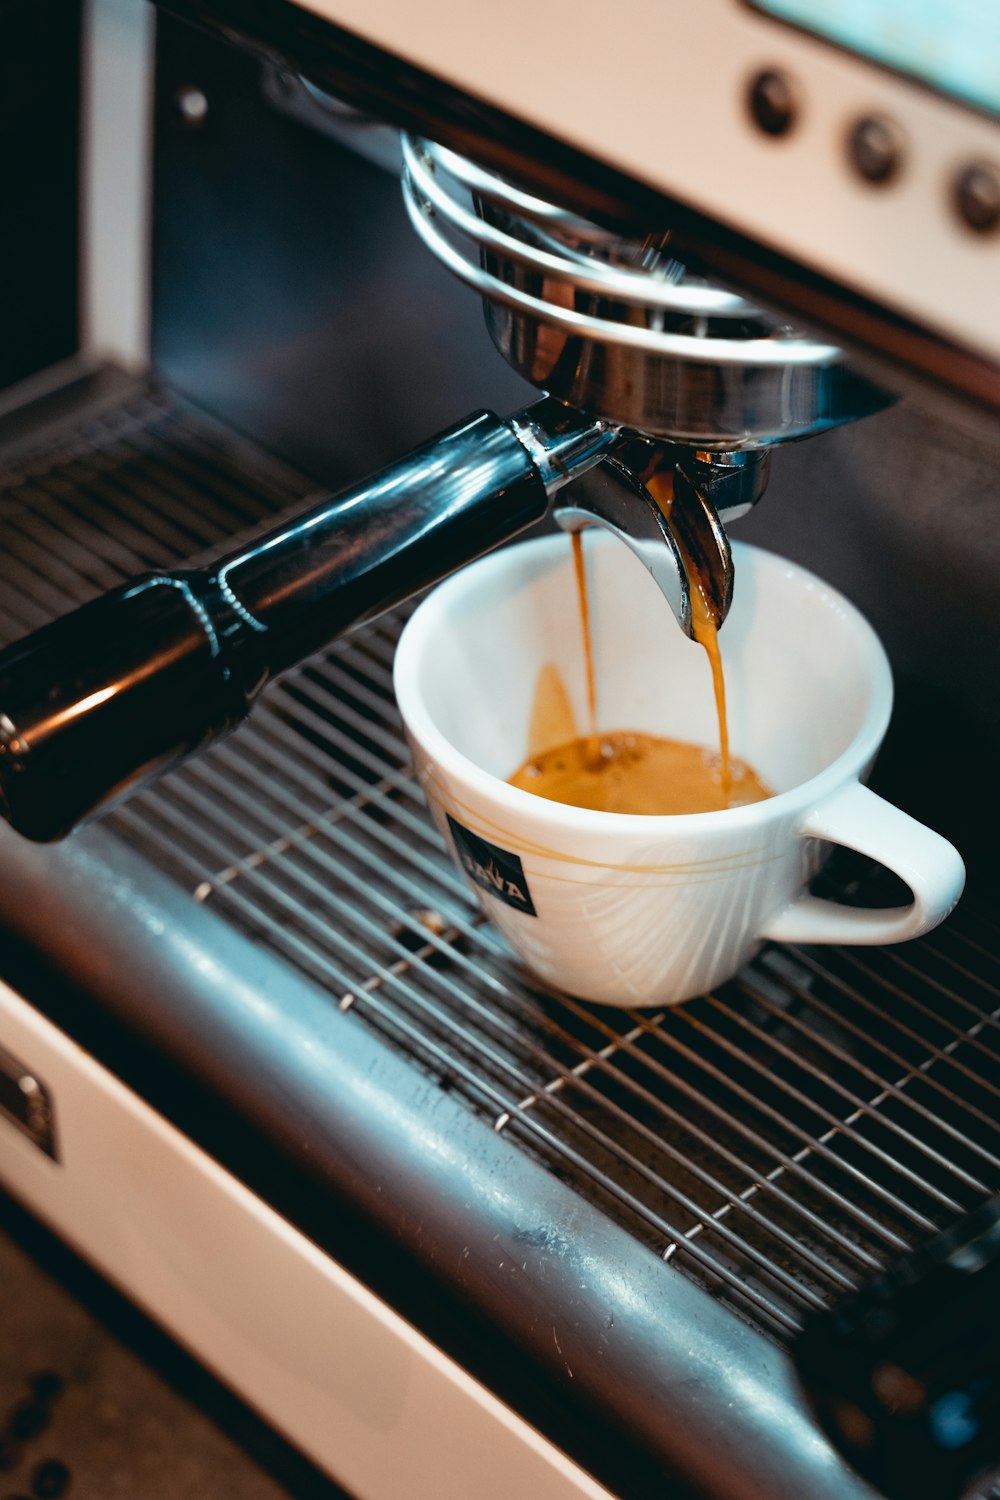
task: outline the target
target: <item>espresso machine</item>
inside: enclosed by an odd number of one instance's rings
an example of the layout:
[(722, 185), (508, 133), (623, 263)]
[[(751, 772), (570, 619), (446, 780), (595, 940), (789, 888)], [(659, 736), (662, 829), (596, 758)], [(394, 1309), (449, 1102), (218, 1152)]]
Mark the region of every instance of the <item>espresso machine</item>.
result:
[[(996, 1462), (992, 1195), (1000, 1189), (996, 928), (988, 795), (997, 739), (994, 493), (999, 486), (1000, 97), (988, 66), (996, 23), (982, 8), (900, 21), (888, 3), (860, 16), (811, 0), (635, 6), (613, 17), (486, 3), (461, 16), (348, 0), (47, 1), (2, 13), (13, 77), (0, 149), (20, 232), (8, 235), (0, 317), (9, 330), (0, 420), (0, 808), (0, 1182), (349, 1492), (372, 1500), (509, 1495), (815, 1497), (984, 1494)], [(855, 599), (886, 639), (899, 701), (876, 784), (953, 839), (969, 862), (970, 889), (949, 925), (901, 952), (769, 947), (731, 986), (670, 1012), (608, 1012), (538, 988), (480, 918), (425, 814), (391, 698), (392, 645), (416, 591), (514, 533), (549, 524), (606, 527), (640, 554), (688, 630), (694, 555), (721, 623), (733, 588), (727, 529), (802, 560)], [(895, 903), (882, 871), (845, 859), (822, 877), (840, 900)], [(642, 479), (664, 465), (674, 472), (675, 529), (649, 501)], [(948, 1338), (928, 1326), (927, 1303), (950, 1308)]]

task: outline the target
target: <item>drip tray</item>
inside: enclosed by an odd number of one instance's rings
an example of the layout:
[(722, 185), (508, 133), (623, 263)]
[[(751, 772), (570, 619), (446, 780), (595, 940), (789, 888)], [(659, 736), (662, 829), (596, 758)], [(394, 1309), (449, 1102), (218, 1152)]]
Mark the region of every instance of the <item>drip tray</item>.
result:
[[(767, 949), (738, 980), (697, 1001), (664, 1013), (603, 1010), (535, 987), (479, 912), (443, 848), (414, 779), (391, 690), (392, 654), (405, 610), (344, 638), (267, 690), (247, 727), (105, 820), (103, 827), (185, 896), (171, 913), (207, 911), (324, 994), (331, 1004), (492, 1131), (511, 1153), (567, 1186), (661, 1263), (662, 1277), (684, 1276), (771, 1341), (786, 1345), (803, 1318), (1000, 1188), (1000, 972), (997, 921), (972, 890), (942, 930), (897, 950)], [(310, 483), (165, 393), (144, 389), (24, 445), (0, 477), (0, 632), (9, 640), (138, 571), (229, 547), (308, 494)], [(881, 873), (847, 861), (825, 877), (840, 900), (877, 901)]]

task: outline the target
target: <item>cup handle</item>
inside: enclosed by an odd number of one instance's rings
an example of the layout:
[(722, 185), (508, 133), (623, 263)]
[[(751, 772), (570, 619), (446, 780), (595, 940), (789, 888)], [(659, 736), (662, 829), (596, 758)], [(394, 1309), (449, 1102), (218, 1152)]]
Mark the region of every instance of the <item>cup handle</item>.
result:
[(965, 884), (965, 868), (959, 853), (948, 841), (857, 782), (849, 784), (813, 810), (802, 823), (799, 833), (840, 844), (876, 859), (900, 876), (912, 890), (913, 902), (907, 906), (889, 909), (854, 908), (806, 894), (795, 900), (763, 928), (762, 937), (790, 943), (842, 943), (852, 945), (876, 945), (900, 942), (922, 935), (940, 923), (955, 906)]

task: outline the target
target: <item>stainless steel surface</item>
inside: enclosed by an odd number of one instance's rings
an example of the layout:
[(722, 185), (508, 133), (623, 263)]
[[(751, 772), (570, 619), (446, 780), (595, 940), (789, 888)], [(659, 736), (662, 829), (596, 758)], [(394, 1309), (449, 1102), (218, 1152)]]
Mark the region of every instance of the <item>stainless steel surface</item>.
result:
[(770, 473), (770, 449), (755, 449), (697, 453), (685, 461), (685, 470), (700, 492), (710, 499), (718, 519), (727, 525), (744, 517), (766, 490)]
[(531, 456), (550, 498), (579, 474), (588, 470), (610, 451), (618, 440), (617, 428), (600, 418), (588, 418), (556, 401), (546, 398), (512, 414), (506, 421)]
[[(373, 1047), (401, 1102), (395, 1057), (422, 1078), (426, 1148), (391, 1177), (415, 1218), (421, 1185), (409, 1179), (431, 1172), (452, 1208), (420, 1231), (439, 1247), (499, 1214), (498, 1180), (524, 1193), (516, 1217), (532, 1217), (539, 1192), (561, 1203), (581, 1234), (573, 1262), (521, 1282), (504, 1315), (533, 1323), (547, 1299), (580, 1298), (581, 1275), (598, 1310), (643, 1323), (639, 1403), (676, 1397), (688, 1348), (700, 1381), (740, 1407), (716, 1455), (694, 1408), (683, 1407), (680, 1466), (723, 1465), (705, 1484), (709, 1493), (784, 1494), (849, 1495), (854, 1482), (831, 1465), (802, 1415), (785, 1359), (769, 1343), (786, 1343), (807, 1309), (819, 1307), (1000, 1185), (1000, 1012), (995, 919), (970, 896), (947, 927), (902, 951), (767, 950), (734, 985), (669, 1013), (609, 1013), (533, 987), (478, 912), (426, 817), (392, 702), (390, 671), (396, 623), (388, 620), (344, 640), (272, 688), (255, 723), (61, 852), (6, 846), (5, 919), (25, 931), (38, 920), (38, 892), (47, 891), (52, 946), (68, 951), (59, 913), (85, 908), (106, 954), (85, 960), (115, 993), (129, 942), (170, 948), (166, 985), (221, 986), (237, 1008), (250, 979), (226, 983), (226, 952), (277, 979), (289, 996), (288, 1048), (303, 1036), (294, 996), (326, 995), (345, 1026), (325, 1089), (355, 1049)], [(142, 566), (201, 549), (232, 527), (235, 504), (250, 522), (291, 500), (295, 478), (158, 398), (143, 398), (8, 472), (0, 505), (1, 628), (14, 635)], [(210, 1008), (159, 1003), (156, 963), (145, 958), (146, 1007), (163, 1043), (189, 1025), (192, 1067), (214, 1068)], [(466, 1119), (477, 1148), (439, 1161), (431, 1138)], [(608, 1370), (621, 1376), (638, 1350), (610, 1335)], [(319, 1142), (330, 1102), (318, 1091), (312, 1103)], [(576, 1343), (574, 1381), (593, 1357)], [(467, 1175), (488, 1159), (490, 1168), (474, 1190)], [(452, 1222), (456, 1201), (468, 1203), (469, 1224)], [(266, 1085), (254, 1109), (279, 1108)], [(612, 1262), (588, 1257), (600, 1237)]]
[[(637, 477), (626, 466), (610, 459), (581, 477), (557, 499), (552, 512), (557, 525), (569, 532), (581, 532), (595, 526), (609, 531), (643, 563), (662, 592), (684, 633), (693, 638), (692, 588), (701, 582), (703, 596), (717, 626), (723, 623), (732, 599), (733, 568), (729, 541), (709, 502), (688, 484), (684, 505), (666, 515)], [(674, 485), (682, 482), (678, 470)], [(694, 558), (703, 566), (691, 565)]]
[[(14, 878), (3, 890), (3, 921), (16, 933), (43, 942), (58, 972), (74, 976), (74, 996), (61, 1022), (88, 1041), (87, 1012), (96, 1012), (97, 1036), (125, 1025), (157, 1062), (136, 1080), (120, 1051), (116, 1063), (147, 1098), (338, 1260), (345, 1260), (344, 1226), (359, 1211), (405, 1259), (389, 1300), (419, 1328), (437, 1337), (438, 1310), (455, 1306), (462, 1323), (458, 1343), (444, 1346), (495, 1389), (513, 1353), (520, 1362), (500, 1393), (627, 1500), (690, 1484), (701, 1500), (871, 1500), (816, 1431), (786, 1356), (609, 1216), (586, 1178), (587, 1162), (564, 1154), (553, 1171), (493, 1125), (501, 1091), (477, 1062), (473, 1032), (456, 1067), (453, 1048), (416, 1023), (399, 1028), (387, 1008), (335, 1003), (331, 993), (168, 878), (101, 826), (57, 847), (42, 847), (0, 835), (5, 865)], [(382, 1254), (363, 1243), (359, 1262), (347, 1244), (347, 1266), (379, 1291)], [(198, 1112), (197, 1100), (208, 1090), (211, 1113)]]
[(422, 240), (453, 274), (483, 295), (487, 324), (499, 350), (520, 375), (567, 402), (653, 436), (706, 449), (750, 448), (806, 435), (874, 411), (888, 399), (842, 364), (838, 347), (810, 339), (740, 297), (687, 274), (669, 254), (668, 234), (627, 242), (551, 206), (429, 142), (404, 137), (404, 197), (411, 220)]
[[(733, 455), (748, 461), (734, 466), (719, 465), (685, 453), (685, 468), (673, 471), (673, 494), (684, 499), (678, 507), (661, 508), (642, 479), (672, 458), (657, 445), (619, 433), (613, 425), (597, 418), (589, 424), (576, 410), (548, 397), (507, 420), (533, 459), (550, 498), (555, 497), (549, 513), (559, 527), (573, 534), (595, 527), (609, 531), (638, 557), (655, 581), (683, 631), (693, 639), (692, 589), (697, 587), (717, 626), (723, 623), (732, 601), (733, 569), (730, 544), (711, 499), (717, 491), (728, 501), (730, 514), (750, 507), (766, 485), (767, 463), (765, 454)], [(687, 479), (694, 472), (700, 484)]]
[[(733, 599), (734, 569), (729, 537), (722, 523), (745, 515), (765, 490), (770, 468), (770, 450), (760, 449), (716, 455), (674, 449), (639, 438), (623, 438), (610, 458), (580, 477), (556, 500), (552, 516), (562, 528), (573, 532), (597, 523), (608, 529), (642, 561), (663, 592), (685, 634), (696, 639), (691, 594), (696, 593), (716, 629), (724, 623)], [(669, 491), (664, 491), (653, 480), (661, 481), (669, 473)]]

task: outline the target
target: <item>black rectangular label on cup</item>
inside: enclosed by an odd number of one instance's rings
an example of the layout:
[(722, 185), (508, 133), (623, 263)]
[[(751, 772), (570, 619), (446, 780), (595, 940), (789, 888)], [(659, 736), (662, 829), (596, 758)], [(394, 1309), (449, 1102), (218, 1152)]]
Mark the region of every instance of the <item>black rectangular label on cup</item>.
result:
[(519, 856), (480, 838), (447, 814), (447, 819), (461, 864), (476, 885), (512, 907), (531, 916), (537, 916)]

